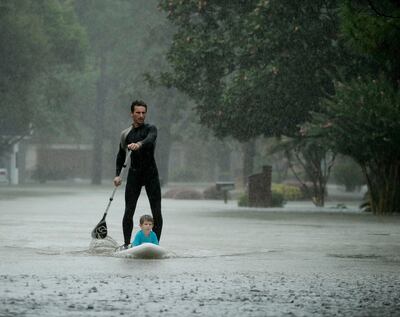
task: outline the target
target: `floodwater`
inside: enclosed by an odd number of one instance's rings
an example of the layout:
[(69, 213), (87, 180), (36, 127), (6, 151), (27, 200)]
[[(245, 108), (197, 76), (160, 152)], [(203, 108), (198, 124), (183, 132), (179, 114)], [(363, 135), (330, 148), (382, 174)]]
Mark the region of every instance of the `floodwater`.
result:
[[(169, 257), (161, 260), (122, 259), (111, 256), (111, 252), (98, 252), (91, 247), (90, 232), (102, 216), (112, 188), (78, 186), (0, 187), (0, 316), (233, 316), (400, 316), (400, 216), (378, 217), (358, 211), (355, 204), (346, 209), (334, 208), (337, 203), (319, 210), (308, 203), (289, 204), (283, 209), (239, 208), (234, 200), (225, 204), (221, 201), (163, 200), (164, 226), (161, 245), (169, 251)], [(123, 205), (123, 190), (119, 190), (112, 204), (107, 219), (109, 236), (122, 244), (121, 224)], [(138, 204), (135, 223), (142, 214), (150, 212), (144, 190)]]

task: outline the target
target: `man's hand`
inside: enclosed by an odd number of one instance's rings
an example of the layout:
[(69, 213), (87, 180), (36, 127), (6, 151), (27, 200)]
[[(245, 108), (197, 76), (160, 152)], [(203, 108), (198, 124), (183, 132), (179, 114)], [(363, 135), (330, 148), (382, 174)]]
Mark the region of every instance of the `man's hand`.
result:
[(120, 186), (122, 182), (122, 180), (120, 176), (116, 176), (113, 181), (115, 186)]
[(135, 151), (139, 149), (142, 145), (141, 141), (136, 143), (127, 144), (129, 145), (127, 146), (129, 150)]

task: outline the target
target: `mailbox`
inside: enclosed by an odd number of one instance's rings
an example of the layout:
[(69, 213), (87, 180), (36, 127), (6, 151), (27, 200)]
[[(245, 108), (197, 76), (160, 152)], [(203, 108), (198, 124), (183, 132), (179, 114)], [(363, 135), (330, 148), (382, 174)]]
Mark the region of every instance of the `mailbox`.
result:
[(234, 182), (222, 181), (218, 181), (220, 182), (216, 182), (216, 186), (218, 191), (229, 190), (233, 190), (235, 188), (235, 184)]
[(224, 181), (220, 181), (216, 182), (216, 187), (217, 191), (221, 191), (223, 192), (224, 202), (227, 203), (228, 197), (228, 192), (229, 190), (233, 190), (235, 188), (235, 184), (234, 182)]

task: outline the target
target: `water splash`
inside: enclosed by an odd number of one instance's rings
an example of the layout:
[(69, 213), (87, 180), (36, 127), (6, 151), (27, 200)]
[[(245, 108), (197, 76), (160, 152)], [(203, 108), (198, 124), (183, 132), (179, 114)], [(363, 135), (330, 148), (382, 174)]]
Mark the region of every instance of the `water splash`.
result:
[(103, 239), (93, 239), (90, 243), (88, 252), (94, 254), (105, 255), (109, 255), (113, 254), (115, 250), (118, 246), (118, 244), (112, 237), (108, 236)]

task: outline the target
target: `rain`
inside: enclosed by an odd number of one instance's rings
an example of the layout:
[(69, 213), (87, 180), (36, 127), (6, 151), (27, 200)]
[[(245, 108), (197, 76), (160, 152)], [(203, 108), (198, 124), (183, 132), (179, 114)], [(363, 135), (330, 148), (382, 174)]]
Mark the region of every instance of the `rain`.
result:
[[(400, 314), (399, 226), (400, 186), (398, 145), (400, 141), (399, 47), (400, 7), (392, 0), (353, 3), (347, 0), (295, 3), (289, 1), (119, 0), (72, 0), (18, 1), (0, 0), (0, 278), (0, 316), (108, 316), (113, 315), (166, 316), (392, 316)], [(136, 100), (146, 102), (145, 123), (157, 128), (154, 154), (161, 190), (162, 231), (159, 244), (165, 253), (160, 259), (119, 258), (115, 249), (124, 244), (125, 185), (133, 180), (134, 172), (152, 159), (143, 154), (149, 143), (140, 138), (137, 153), (121, 173), (122, 186), (115, 186), (122, 131), (137, 123), (130, 105)], [(142, 188), (135, 210), (132, 237), (140, 230), (139, 217), (154, 212), (151, 190)], [(105, 238), (92, 235), (103, 215), (108, 228)]]

